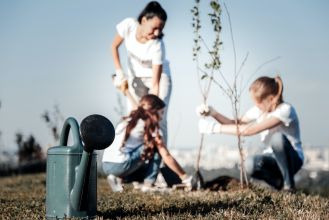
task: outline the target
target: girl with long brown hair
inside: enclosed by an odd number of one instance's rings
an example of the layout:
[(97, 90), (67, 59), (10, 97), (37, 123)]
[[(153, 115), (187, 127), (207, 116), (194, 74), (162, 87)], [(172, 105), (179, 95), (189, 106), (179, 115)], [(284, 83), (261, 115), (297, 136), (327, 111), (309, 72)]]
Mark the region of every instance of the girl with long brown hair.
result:
[(223, 115), (210, 106), (199, 106), (197, 109), (198, 114), (205, 116), (211, 116), (215, 121), (206, 120), (202, 118), (199, 122), (199, 132), (208, 134), (219, 133), (235, 135), (248, 136), (256, 134), (260, 134), (263, 143), (267, 149), (261, 154), (247, 158), (246, 165), (247, 171), (252, 177), (263, 180), (277, 189), (294, 190), (295, 186), (294, 176), (301, 167), (304, 159), (300, 135), (299, 122), (295, 108), (290, 104), (283, 101), (283, 82), (279, 76), (273, 77), (262, 76), (255, 80), (250, 87), (249, 91), (252, 99), (255, 104), (238, 122), (238, 130), (234, 120)]
[(112, 145), (104, 151), (103, 160), (103, 170), (108, 176), (108, 181), (113, 191), (120, 191), (123, 189), (121, 184), (118, 183), (118, 177), (127, 182), (138, 181), (143, 181), (145, 189), (152, 187), (156, 180), (160, 168), (161, 158), (162, 158), (165, 164), (179, 176), (183, 183), (185, 183), (189, 186), (191, 179), (185, 172), (168, 150), (163, 140), (159, 123), (163, 116), (165, 104), (159, 97), (150, 94), (142, 97), (136, 109), (132, 110), (130, 115), (124, 118), (123, 122), (119, 124), (116, 130), (116, 136)]

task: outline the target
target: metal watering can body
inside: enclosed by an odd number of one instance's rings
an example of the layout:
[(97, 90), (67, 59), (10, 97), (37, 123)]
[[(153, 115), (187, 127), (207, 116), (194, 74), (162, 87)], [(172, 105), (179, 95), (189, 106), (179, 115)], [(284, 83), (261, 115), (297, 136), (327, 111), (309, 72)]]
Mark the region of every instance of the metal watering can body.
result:
[[(74, 118), (68, 118), (63, 125), (60, 141), (60, 146), (49, 148), (47, 155), (47, 168), (46, 191), (46, 219), (59, 219), (69, 217), (76, 217), (86, 219), (91, 219), (96, 217), (97, 207), (97, 154), (93, 152), (93, 148), (87, 148), (82, 143), (80, 136), (79, 128), (78, 124)], [(73, 140), (73, 146), (67, 146), (68, 137), (70, 130)], [(111, 127), (109, 135), (111, 138), (113, 125), (110, 123)], [(99, 147), (96, 149), (100, 149), (103, 147)], [(112, 143), (114, 137), (110, 142)]]

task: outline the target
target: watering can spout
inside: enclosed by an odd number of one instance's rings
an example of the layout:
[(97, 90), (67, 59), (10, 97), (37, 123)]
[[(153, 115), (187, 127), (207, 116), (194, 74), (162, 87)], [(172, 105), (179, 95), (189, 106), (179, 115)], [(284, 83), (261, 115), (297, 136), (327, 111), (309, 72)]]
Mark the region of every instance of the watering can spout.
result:
[(91, 170), (91, 168), (92, 152), (88, 152), (84, 151), (82, 155), (81, 161), (79, 166), (77, 167), (76, 174), (76, 178), (71, 192), (70, 199), (71, 204), (74, 209), (79, 211), (84, 209), (83, 204), (87, 204), (89, 184), (89, 178)]

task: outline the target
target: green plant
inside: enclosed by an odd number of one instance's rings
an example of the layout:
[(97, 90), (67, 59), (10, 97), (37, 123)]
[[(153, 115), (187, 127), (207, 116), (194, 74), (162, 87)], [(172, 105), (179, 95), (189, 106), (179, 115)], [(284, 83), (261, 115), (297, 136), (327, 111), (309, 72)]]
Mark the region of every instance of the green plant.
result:
[[(196, 69), (199, 79), (200, 90), (202, 95), (204, 104), (207, 104), (207, 101), (212, 82), (214, 82), (227, 96), (231, 102), (237, 130), (237, 139), (240, 158), (240, 171), (241, 169), (240, 178), (242, 188), (245, 182), (248, 187), (248, 181), (244, 166), (244, 156), (242, 146), (242, 142), (238, 124), (241, 93), (239, 93), (237, 84), (239, 76), (236, 66), (236, 55), (231, 22), (230, 20), (230, 16), (225, 5), (225, 7), (229, 21), (231, 30), (232, 43), (234, 52), (234, 73), (233, 82), (230, 84), (220, 69), (221, 65), (220, 58), (220, 48), (222, 44), (220, 37), (221, 27), (221, 12), (222, 14), (221, 6), (217, 0), (210, 1), (211, 12), (207, 14), (213, 28), (214, 39), (212, 48), (209, 48), (201, 35), (201, 24), (199, 7), (200, 9), (200, 0), (196, 0), (194, 6), (191, 11), (193, 15), (192, 20), (193, 21), (192, 25), (194, 29), (193, 59), (196, 63)], [(203, 68), (200, 64), (200, 56), (201, 48), (206, 48), (209, 60), (204, 62)], [(203, 145), (204, 136), (202, 133), (199, 149), (196, 167), (198, 171), (201, 152)], [(223, 83), (219, 83), (214, 77), (215, 72), (220, 74)], [(203, 80), (203, 86), (201, 85)]]

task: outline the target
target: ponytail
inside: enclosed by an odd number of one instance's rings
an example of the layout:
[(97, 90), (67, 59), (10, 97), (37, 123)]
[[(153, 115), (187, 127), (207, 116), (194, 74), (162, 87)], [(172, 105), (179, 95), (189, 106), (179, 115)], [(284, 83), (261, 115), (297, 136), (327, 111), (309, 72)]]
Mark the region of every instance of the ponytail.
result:
[(278, 75), (274, 78), (277, 86), (277, 93), (275, 97), (274, 98), (276, 106), (282, 103), (283, 101), (283, 83), (281, 77)]
[(146, 17), (146, 19), (150, 19), (156, 16), (157, 17), (162, 21), (165, 23), (167, 19), (167, 14), (165, 10), (162, 7), (157, 1), (150, 1), (141, 12), (138, 17), (137, 19), (140, 24), (141, 24), (143, 16), (144, 17)]

